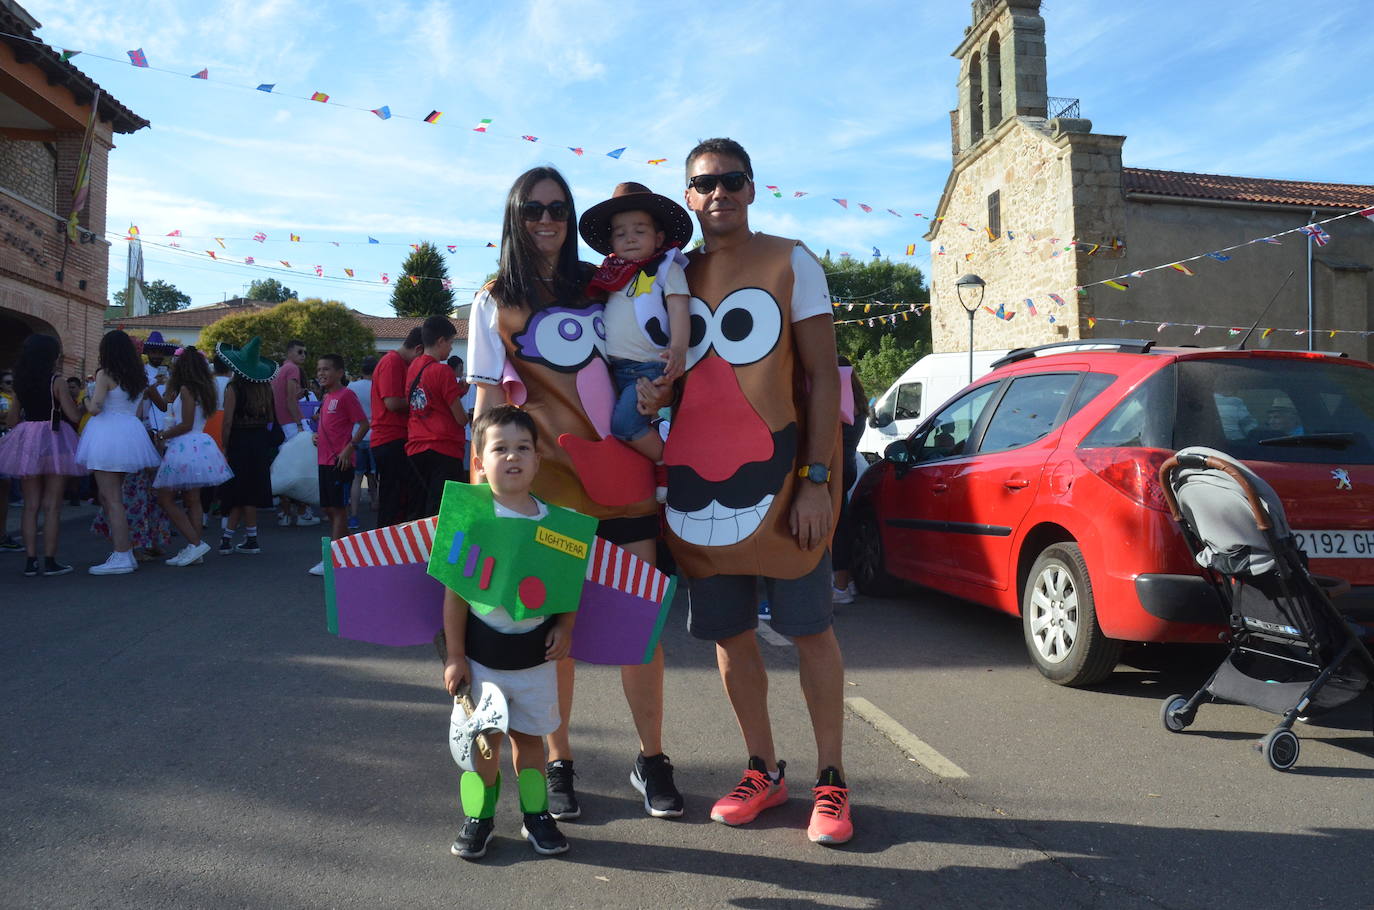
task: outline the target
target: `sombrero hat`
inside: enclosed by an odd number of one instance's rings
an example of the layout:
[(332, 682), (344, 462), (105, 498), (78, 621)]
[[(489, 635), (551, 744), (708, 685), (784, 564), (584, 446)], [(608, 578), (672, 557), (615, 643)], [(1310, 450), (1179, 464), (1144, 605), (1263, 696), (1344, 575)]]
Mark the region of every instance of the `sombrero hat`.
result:
[(173, 344), (165, 342), (159, 330), (153, 330), (144, 341), (141, 347), (142, 354), (155, 354), (169, 355), (174, 353), (177, 346)]
[(235, 348), (222, 342), (217, 343), (215, 352), (217, 357), (231, 367), (237, 374), (250, 381), (259, 382), (269, 382), (278, 371), (278, 365), (275, 361), (259, 356), (260, 341), (259, 337), (254, 337), (240, 348)]
[(647, 186), (634, 182), (624, 182), (616, 186), (611, 198), (591, 207), (582, 216), (579, 222), (579, 231), (586, 244), (604, 255), (610, 255), (612, 251), (610, 224), (613, 215), (627, 211), (646, 211), (655, 217), (664, 230), (666, 245), (685, 248), (693, 236), (692, 218), (684, 207), (664, 196), (653, 193)]

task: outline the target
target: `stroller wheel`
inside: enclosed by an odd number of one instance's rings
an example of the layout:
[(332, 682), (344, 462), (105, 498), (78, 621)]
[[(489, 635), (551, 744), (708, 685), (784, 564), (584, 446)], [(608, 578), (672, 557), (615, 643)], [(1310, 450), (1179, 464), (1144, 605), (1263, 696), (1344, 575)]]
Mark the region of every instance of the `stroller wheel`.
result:
[(1175, 694), (1166, 699), (1161, 706), (1161, 718), (1164, 728), (1171, 732), (1178, 733), (1190, 726), (1195, 716), (1195, 711), (1184, 711), (1189, 699), (1181, 694)]
[(1277, 771), (1288, 771), (1296, 764), (1300, 751), (1300, 744), (1297, 736), (1287, 729), (1278, 728), (1263, 738), (1258, 745), (1270, 766)]

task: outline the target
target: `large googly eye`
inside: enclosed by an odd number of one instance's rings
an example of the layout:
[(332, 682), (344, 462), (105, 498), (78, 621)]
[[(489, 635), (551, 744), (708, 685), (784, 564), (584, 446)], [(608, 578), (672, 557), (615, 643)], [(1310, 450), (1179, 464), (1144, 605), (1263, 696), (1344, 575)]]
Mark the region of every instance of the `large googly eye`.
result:
[(575, 310), (552, 308), (537, 313), (530, 319), (525, 331), (516, 338), (520, 354), (528, 359), (540, 361), (560, 371), (574, 372), (587, 364), (605, 345), (605, 328), (599, 308)]
[(692, 297), (689, 304), (689, 335), (685, 369), (690, 369), (702, 358), (709, 349), (713, 340), (714, 315), (706, 304), (698, 298)]
[(780, 336), (782, 315), (778, 304), (770, 294), (760, 288), (745, 288), (733, 292), (724, 299), (713, 315), (712, 343), (718, 355), (733, 365), (742, 366), (761, 360), (773, 350)]

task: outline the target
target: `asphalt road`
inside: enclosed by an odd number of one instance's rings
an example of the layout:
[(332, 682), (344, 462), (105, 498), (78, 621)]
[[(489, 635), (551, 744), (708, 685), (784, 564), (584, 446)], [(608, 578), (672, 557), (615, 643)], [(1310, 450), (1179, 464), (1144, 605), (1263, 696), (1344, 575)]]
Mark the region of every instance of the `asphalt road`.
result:
[(0, 906), (9, 907), (741, 907), (1261, 908), (1371, 906), (1374, 751), (1367, 707), (1341, 713), (1332, 726), (1298, 725), (1304, 749), (1294, 773), (1271, 772), (1251, 745), (1275, 720), (1244, 706), (1205, 706), (1186, 735), (1166, 734), (1157, 719), (1162, 697), (1199, 685), (1217, 658), (1206, 649), (1141, 649), (1103, 688), (1071, 691), (1045, 682), (1025, 662), (1018, 621), (930, 593), (840, 608), (836, 624), (847, 659), (847, 693), (862, 712), (847, 717), (847, 762), (857, 834), (850, 846), (828, 850), (805, 841), (813, 750), (792, 647), (766, 639), (776, 737), (790, 768), (792, 800), (745, 829), (710, 823), (708, 806), (737, 782), (745, 757), (708, 648), (685, 634), (685, 603), (677, 603), (666, 635), (668, 746), (689, 811), (682, 820), (650, 820), (627, 779), (636, 746), (614, 669), (581, 667), (574, 732), (583, 818), (563, 826), (573, 848), (561, 858), (538, 858), (521, 839), (514, 787), (507, 787), (497, 817), (497, 838), (482, 863), (464, 863), (447, 852), (460, 823), (454, 769), (445, 742), (449, 707), (432, 648), (390, 649), (337, 639), (325, 633), (320, 582), (304, 571), (318, 558), (318, 529), (264, 529), (262, 556), (207, 557), (206, 565), (181, 569), (151, 565), (128, 577), (96, 578), (83, 573), (106, 553), (84, 530), (90, 516), (69, 512), (62, 552), (83, 570), (67, 577), (24, 579), (19, 555), (0, 557)]

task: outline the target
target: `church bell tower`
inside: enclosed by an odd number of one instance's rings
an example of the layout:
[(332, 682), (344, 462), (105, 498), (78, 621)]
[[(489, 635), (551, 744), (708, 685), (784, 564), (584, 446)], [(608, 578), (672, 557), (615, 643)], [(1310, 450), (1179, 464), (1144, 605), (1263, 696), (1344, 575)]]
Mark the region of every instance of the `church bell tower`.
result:
[(954, 154), (956, 159), (993, 133), (1007, 118), (1017, 117), (1045, 119), (1047, 115), (1046, 55), (1044, 19), (1040, 15), (1040, 0), (972, 0), (973, 24), (966, 29), (964, 39), (952, 54), (961, 64), (958, 88), (958, 107), (954, 120)]

